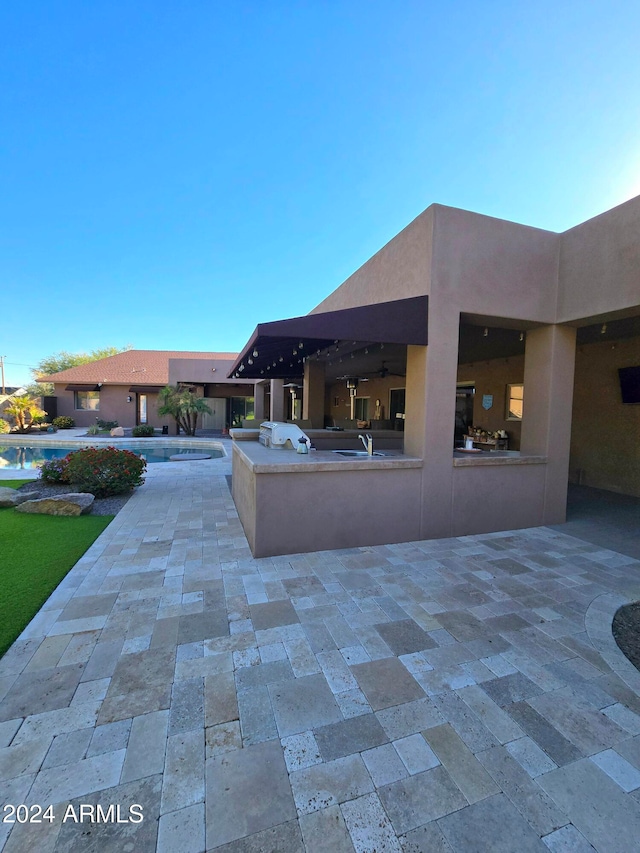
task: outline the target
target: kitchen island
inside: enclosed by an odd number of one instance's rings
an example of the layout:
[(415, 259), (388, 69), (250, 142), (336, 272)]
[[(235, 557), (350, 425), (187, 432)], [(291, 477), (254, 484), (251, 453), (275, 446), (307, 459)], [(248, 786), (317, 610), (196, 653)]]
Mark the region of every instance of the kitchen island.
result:
[(256, 440), (237, 440), (233, 442), (232, 494), (253, 555), (260, 557), (407, 541), (419, 538), (422, 459), (404, 455), (400, 450), (384, 450), (384, 456), (347, 457), (325, 449), (302, 455), (291, 449), (266, 448)]

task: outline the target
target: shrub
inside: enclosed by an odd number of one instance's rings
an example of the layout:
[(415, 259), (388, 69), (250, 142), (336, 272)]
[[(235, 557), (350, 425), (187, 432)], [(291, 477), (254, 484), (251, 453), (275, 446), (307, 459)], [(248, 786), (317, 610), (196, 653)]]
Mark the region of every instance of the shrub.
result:
[(118, 420), (110, 421), (102, 420), (98, 418), (96, 420), (96, 424), (99, 430), (109, 431), (119, 426)]
[(53, 421), (53, 425), (59, 429), (69, 429), (75, 427), (75, 422), (73, 418), (69, 416), (58, 416)]
[(0, 418), (0, 434), (10, 433), (10, 426), (8, 422), (3, 418)]
[(137, 425), (132, 430), (132, 437), (149, 437), (154, 436), (155, 430), (153, 426), (149, 425)]
[(143, 474), (146, 468), (146, 461), (130, 451), (117, 449), (111, 446), (104, 448), (86, 448), (71, 453), (66, 457), (67, 463), (66, 474), (70, 483), (81, 492), (93, 493), (97, 498), (126, 493), (144, 482)]
[(45, 461), (40, 467), (40, 478), (46, 482), (51, 483), (68, 483), (67, 470), (69, 455), (65, 457), (52, 459)]
[(95, 435), (100, 434), (101, 430), (98, 424), (94, 424), (96, 425), (91, 425), (87, 430), (87, 434), (90, 435)]

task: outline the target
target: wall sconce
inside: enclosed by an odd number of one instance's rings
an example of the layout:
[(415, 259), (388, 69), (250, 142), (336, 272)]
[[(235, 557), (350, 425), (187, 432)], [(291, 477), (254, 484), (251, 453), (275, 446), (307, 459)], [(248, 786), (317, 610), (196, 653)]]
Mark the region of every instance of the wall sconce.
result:
[(483, 336), (486, 337), (487, 337), (489, 332), (488, 327), (485, 327), (483, 332)]
[(524, 339), (524, 332), (520, 332), (519, 339), (521, 343)]
[(132, 402), (132, 398), (129, 394), (127, 397), (127, 403), (131, 403)]
[(608, 324), (604, 323), (601, 328), (601, 334), (605, 334), (607, 330), (607, 325)]

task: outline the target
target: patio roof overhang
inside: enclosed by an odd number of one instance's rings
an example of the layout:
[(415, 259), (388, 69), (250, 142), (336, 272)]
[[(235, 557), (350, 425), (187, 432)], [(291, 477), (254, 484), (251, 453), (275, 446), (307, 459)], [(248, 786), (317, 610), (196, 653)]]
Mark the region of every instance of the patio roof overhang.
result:
[(427, 346), (428, 296), (410, 298), (302, 316), (258, 325), (229, 372), (229, 378), (251, 378), (264, 379), (301, 377), (304, 372), (304, 360), (338, 342), (347, 340), (362, 344), (375, 343)]
[(163, 386), (157, 385), (154, 386), (150, 385), (133, 385), (129, 387), (129, 392), (136, 393), (145, 394), (149, 394), (158, 393)]
[(99, 384), (95, 383), (90, 384), (68, 384), (64, 390), (71, 391), (81, 391), (85, 392), (90, 391), (99, 391), (102, 383)]

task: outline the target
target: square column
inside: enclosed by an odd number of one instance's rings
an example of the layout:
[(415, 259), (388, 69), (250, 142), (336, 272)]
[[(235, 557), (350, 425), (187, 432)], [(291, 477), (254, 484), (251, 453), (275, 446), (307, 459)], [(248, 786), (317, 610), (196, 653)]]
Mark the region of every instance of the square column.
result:
[(261, 381), (254, 384), (254, 417), (257, 422), (265, 421), (265, 393), (266, 387), (265, 382)]
[(307, 360), (304, 366), (303, 395), (303, 412), (302, 417), (311, 421), (313, 428), (320, 429), (324, 428), (325, 400), (325, 364), (320, 362)]
[(453, 475), (452, 463), (454, 435), (459, 323), (459, 311), (444, 302), (436, 306), (436, 298), (431, 298), (429, 318), (429, 343), (427, 347), (409, 346), (407, 352), (406, 407), (404, 449), (407, 454), (420, 457), (424, 460), (421, 493), (421, 536), (425, 538), (447, 537), (452, 535), (452, 505)]
[(270, 420), (278, 422), (285, 421), (285, 398), (284, 383), (282, 379), (271, 379), (270, 409)]
[(523, 415), (521, 438), (521, 453), (547, 456), (543, 514), (543, 524), (563, 523), (566, 519), (566, 508), (572, 415), (576, 332), (576, 328), (561, 326), (547, 326), (527, 332), (525, 355)]

